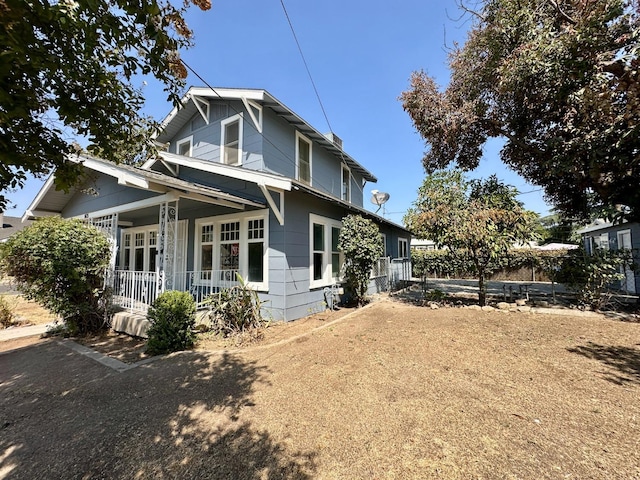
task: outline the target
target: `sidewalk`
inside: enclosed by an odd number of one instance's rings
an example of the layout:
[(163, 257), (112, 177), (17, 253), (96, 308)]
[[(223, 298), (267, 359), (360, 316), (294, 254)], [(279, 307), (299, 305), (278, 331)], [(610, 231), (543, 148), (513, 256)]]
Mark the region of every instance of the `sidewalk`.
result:
[(53, 327), (53, 324), (42, 324), (40, 325), (26, 326), (12, 327), (5, 329), (0, 330), (0, 342), (20, 338), (45, 334), (49, 329)]

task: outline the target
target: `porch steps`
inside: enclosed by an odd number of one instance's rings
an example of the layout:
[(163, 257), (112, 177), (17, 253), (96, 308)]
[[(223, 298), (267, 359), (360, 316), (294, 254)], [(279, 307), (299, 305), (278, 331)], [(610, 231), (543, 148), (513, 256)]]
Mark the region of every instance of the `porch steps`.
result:
[(122, 311), (114, 314), (112, 321), (112, 330), (119, 333), (124, 333), (135, 337), (148, 338), (147, 331), (150, 325), (150, 323), (144, 314)]

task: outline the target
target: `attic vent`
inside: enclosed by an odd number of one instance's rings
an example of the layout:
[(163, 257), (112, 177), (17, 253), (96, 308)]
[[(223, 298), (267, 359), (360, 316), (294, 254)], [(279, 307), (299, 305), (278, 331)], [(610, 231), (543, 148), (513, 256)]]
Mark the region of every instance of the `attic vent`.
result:
[(219, 103), (212, 102), (210, 105), (210, 121), (216, 121), (228, 117), (228, 105)]
[(341, 138), (340, 138), (336, 135), (331, 132), (324, 135), (324, 136), (336, 146), (340, 149), (342, 150), (343, 146), (343, 142)]

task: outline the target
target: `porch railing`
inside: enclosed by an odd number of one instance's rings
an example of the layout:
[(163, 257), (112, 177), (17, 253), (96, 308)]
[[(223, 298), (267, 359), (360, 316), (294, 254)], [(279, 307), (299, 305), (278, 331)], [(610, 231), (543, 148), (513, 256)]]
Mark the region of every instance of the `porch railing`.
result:
[(133, 271), (115, 270), (112, 275), (113, 297), (114, 304), (132, 312), (137, 312), (146, 313), (148, 307), (157, 297), (157, 275), (155, 272)]
[[(113, 303), (131, 312), (146, 313), (149, 307), (158, 296), (157, 277), (156, 272), (127, 271), (115, 270), (109, 278), (109, 284), (113, 286)], [(237, 270), (217, 270), (213, 271), (191, 271), (175, 273), (173, 277), (166, 279), (166, 289), (185, 291), (189, 292), (195, 300), (197, 307), (201, 308), (206, 297), (211, 294), (219, 292), (237, 285)]]

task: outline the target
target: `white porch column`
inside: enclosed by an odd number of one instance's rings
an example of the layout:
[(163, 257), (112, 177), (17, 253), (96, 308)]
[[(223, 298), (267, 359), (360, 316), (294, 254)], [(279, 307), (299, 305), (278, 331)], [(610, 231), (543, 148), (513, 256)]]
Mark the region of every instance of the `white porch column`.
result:
[(177, 237), (178, 200), (171, 202), (165, 202), (160, 205), (159, 216), (159, 221), (156, 270), (157, 278), (157, 292), (159, 294), (165, 291), (174, 289), (176, 271), (175, 273)]

